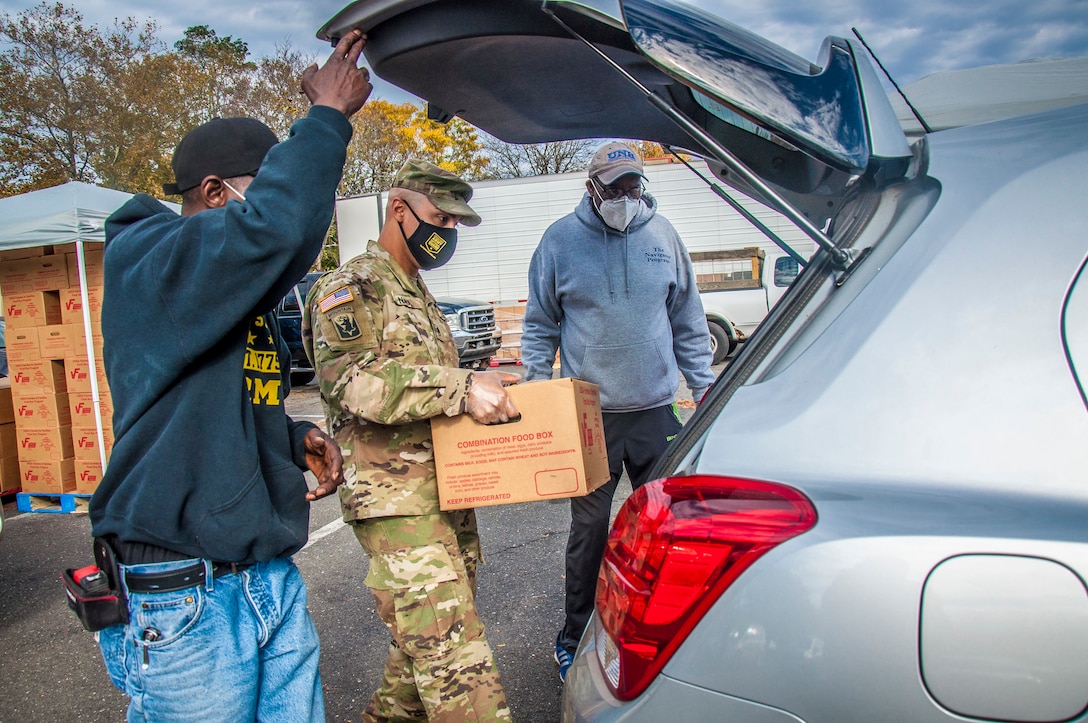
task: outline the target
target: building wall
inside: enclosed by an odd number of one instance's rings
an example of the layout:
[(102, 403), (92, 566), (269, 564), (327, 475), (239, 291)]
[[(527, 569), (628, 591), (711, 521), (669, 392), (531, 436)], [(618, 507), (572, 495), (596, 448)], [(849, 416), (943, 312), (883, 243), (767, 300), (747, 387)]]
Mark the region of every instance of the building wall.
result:
[[(483, 219), (476, 228), (459, 227), (457, 251), (450, 263), (437, 270), (421, 272), (426, 283), (436, 296), (477, 299), (507, 306), (525, 302), (528, 291), (527, 273), (531, 256), (543, 232), (555, 220), (573, 211), (585, 191), (585, 172), (475, 183), (471, 205)], [(673, 223), (689, 251), (710, 251), (757, 246), (769, 251), (777, 247), (710, 190), (702, 180), (680, 163), (650, 163), (646, 165), (647, 189), (659, 202), (659, 212)], [(373, 194), (342, 199), (336, 203), (341, 259), (346, 260), (364, 250), (368, 240), (377, 236), (384, 207), (384, 196)], [(786, 218), (739, 193), (726, 189), (776, 234), (807, 257), (814, 251), (813, 243)], [(703, 162), (693, 161), (695, 168), (707, 178), (713, 178)]]

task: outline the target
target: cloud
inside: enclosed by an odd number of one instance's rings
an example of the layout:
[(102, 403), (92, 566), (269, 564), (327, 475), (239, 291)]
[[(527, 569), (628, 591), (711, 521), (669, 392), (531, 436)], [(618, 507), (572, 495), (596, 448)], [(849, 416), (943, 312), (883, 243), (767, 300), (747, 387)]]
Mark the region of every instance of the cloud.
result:
[[(972, 3), (950, 3), (945, 0), (809, 0), (801, 4), (793, 0), (694, 0), (691, 4), (748, 29), (810, 61), (815, 61), (825, 36), (851, 37), (854, 26), (901, 85), (935, 72), (1040, 58), (1088, 55), (1088, 2), (1084, 0), (989, 0), (982, 6)], [(107, 27), (116, 18), (154, 19), (160, 29), (160, 38), (169, 46), (182, 37), (186, 27), (206, 24), (219, 34), (246, 41), (253, 57), (273, 54), (276, 45), (289, 41), (293, 48), (320, 61), (330, 53), (330, 47), (313, 37), (319, 27), (347, 4), (346, 0), (268, 0), (248, 3), (205, 0), (185, 0), (179, 3), (153, 3), (148, 0), (66, 0), (66, 4), (82, 13), (87, 23)], [(0, 0), (0, 11), (13, 14), (34, 6), (40, 0)], [(401, 92), (377, 81), (377, 95), (388, 98)]]
[[(182, 38), (186, 28), (206, 24), (222, 37), (229, 36), (246, 42), (253, 56), (271, 55), (276, 45), (288, 40), (297, 49), (309, 54), (326, 53), (326, 45), (316, 40), (315, 34), (320, 25), (344, 5), (338, 0), (333, 3), (290, 0), (267, 0), (250, 3), (201, 0), (185, 0), (179, 3), (153, 3), (146, 0), (65, 0), (64, 4), (80, 13), (87, 24), (104, 28), (112, 25), (115, 20), (131, 17), (139, 21), (153, 20), (159, 29), (159, 38), (169, 46)], [(14, 14), (36, 5), (40, 0), (0, 0), (0, 11)]]
[(850, 37), (855, 26), (880, 59), (901, 84), (934, 72), (1048, 57), (1068, 57), (1088, 54), (1088, 12), (1084, 0), (1042, 0), (1028, 4), (1018, 0), (989, 0), (983, 7), (970, 3), (949, 3), (942, 0), (918, 0), (908, 3), (897, 0), (817, 0), (795, 4), (794, 0), (766, 0), (757, 4), (746, 0), (697, 0), (693, 4), (751, 30), (813, 62), (826, 35)]

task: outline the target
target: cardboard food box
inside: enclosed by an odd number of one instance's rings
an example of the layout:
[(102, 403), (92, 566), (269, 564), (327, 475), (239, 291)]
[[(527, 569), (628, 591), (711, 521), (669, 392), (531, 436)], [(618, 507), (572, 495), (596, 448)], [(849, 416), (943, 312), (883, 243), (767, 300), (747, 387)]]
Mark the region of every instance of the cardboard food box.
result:
[[(103, 252), (101, 243), (85, 243), (84, 259), (86, 276), (85, 281), (88, 286), (101, 286), (104, 281)], [(68, 288), (78, 288), (80, 284), (77, 254), (74, 248), (74, 244), (64, 246), (65, 249), (70, 249), (65, 254), (68, 273)], [(54, 246), (54, 255), (62, 252), (62, 247)]]
[(18, 457), (21, 462), (36, 461), (60, 461), (75, 457), (72, 438), (72, 428), (68, 426), (45, 428), (25, 428), (20, 426), (17, 430), (18, 450)]
[(56, 360), (63, 360), (65, 353), (69, 353), (72, 346), (71, 335), (68, 330), (72, 325), (57, 324), (38, 328), (39, 352), (39, 357), (43, 359)]
[(72, 459), (67, 459), (60, 461), (20, 461), (20, 472), (21, 488), (24, 493), (47, 493), (58, 494), (74, 492), (76, 488), (76, 481), (74, 469), (74, 463)]
[(447, 510), (579, 496), (587, 494), (609, 481), (609, 471), (597, 385), (576, 379), (557, 379), (510, 386), (508, 390), (521, 415), (520, 420), (502, 425), (482, 425), (466, 414), (455, 417), (435, 417), (431, 423), (441, 508)]
[(75, 492), (81, 494), (93, 494), (97, 488), (103, 473), (101, 462), (97, 459), (93, 460), (83, 460), (76, 458), (74, 460)]
[(18, 448), (15, 424), (12, 422), (0, 424), (0, 458), (17, 456), (17, 448)]
[(69, 287), (68, 269), (65, 257), (60, 255), (51, 255), (6, 261), (0, 271), (0, 287), (4, 294), (17, 294), (42, 291), (56, 291)]
[(36, 246), (0, 251), (0, 261), (7, 261), (41, 256), (45, 255), (45, 247), (41, 246)]
[(3, 303), (4, 317), (8, 326), (13, 329), (42, 326), (61, 323), (62, 315), (60, 296), (62, 292), (52, 291), (37, 291), (18, 294), (8, 294), (4, 296)]
[(50, 392), (63, 392), (67, 390), (64, 365), (59, 361), (38, 359), (34, 361), (21, 361), (9, 363), (10, 378), (13, 386), (29, 391)]
[(15, 364), (36, 362), (41, 359), (38, 335), (38, 327), (30, 327), (26, 328), (18, 328), (6, 329), (5, 336), (9, 366)]
[[(89, 360), (85, 353), (81, 355), (66, 356), (63, 361), (65, 373), (67, 391), (91, 393), (91, 381), (90, 377), (92, 368)], [(100, 393), (103, 398), (108, 395), (108, 383), (105, 375), (103, 361), (99, 355), (95, 361), (94, 371)]]
[[(82, 323), (45, 326), (37, 329), (40, 357), (44, 359), (62, 360), (68, 357), (87, 356), (86, 332)], [(101, 350), (103, 341), (100, 329), (92, 327), (92, 343), (95, 349)]]
[(101, 462), (103, 448), (107, 460), (112, 450), (113, 439), (111, 430), (103, 428), (102, 448), (99, 444), (97, 427), (72, 426), (71, 430), (72, 442), (74, 452), (73, 457), (78, 460), (95, 460)]
[[(51, 323), (74, 324), (83, 325), (84, 320), (83, 315), (82, 290), (78, 287), (58, 291), (59, 297), (58, 306), (60, 321)], [(91, 324), (101, 326), (101, 310), (103, 291), (103, 286), (89, 286), (87, 290)]]
[[(72, 423), (73, 426), (96, 428), (95, 403), (92, 394), (88, 392), (69, 392), (68, 397)], [(97, 406), (103, 425), (107, 427), (111, 426), (113, 412), (112, 399), (109, 394), (101, 395)]]
[(71, 412), (67, 393), (36, 392), (32, 390), (25, 392), (17, 387), (13, 399), (15, 420), (21, 429), (38, 429), (67, 426), (71, 426)]
[(5, 493), (21, 489), (20, 466), (16, 456), (7, 456), (5, 457), (0, 457), (0, 493)]
[(13, 423), (15, 419), (13, 400), (11, 389), (11, 382), (9, 377), (0, 378), (0, 424)]

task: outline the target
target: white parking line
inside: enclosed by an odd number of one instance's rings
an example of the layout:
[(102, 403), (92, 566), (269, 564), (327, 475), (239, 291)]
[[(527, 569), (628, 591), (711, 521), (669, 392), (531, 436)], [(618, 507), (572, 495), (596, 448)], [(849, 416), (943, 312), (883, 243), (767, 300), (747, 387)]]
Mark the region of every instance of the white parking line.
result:
[(310, 534), (309, 539), (305, 546), (299, 552), (306, 549), (321, 539), (335, 532), (346, 525), (341, 518), (327, 524)]

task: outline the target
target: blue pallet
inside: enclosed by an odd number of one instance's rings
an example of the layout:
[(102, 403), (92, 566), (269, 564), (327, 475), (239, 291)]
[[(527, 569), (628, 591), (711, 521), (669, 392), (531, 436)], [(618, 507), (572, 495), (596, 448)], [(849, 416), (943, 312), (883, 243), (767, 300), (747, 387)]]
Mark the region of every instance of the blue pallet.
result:
[(91, 495), (70, 493), (59, 494), (39, 493), (17, 493), (17, 510), (26, 513), (35, 512), (59, 514), (86, 514)]

